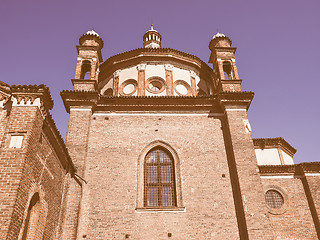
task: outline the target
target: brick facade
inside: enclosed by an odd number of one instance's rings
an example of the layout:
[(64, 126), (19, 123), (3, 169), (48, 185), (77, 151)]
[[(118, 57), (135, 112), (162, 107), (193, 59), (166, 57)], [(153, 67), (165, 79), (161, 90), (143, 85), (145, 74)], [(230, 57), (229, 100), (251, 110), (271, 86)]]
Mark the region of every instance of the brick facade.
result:
[[(280, 165), (258, 166), (254, 148), (264, 149), (266, 143), (276, 141), (264, 139), (253, 140), (247, 114), (254, 93), (242, 91), (235, 59), (236, 48), (231, 47), (231, 40), (219, 32), (208, 45), (211, 51), (209, 62), (213, 64), (212, 68), (195, 56), (172, 49), (161, 48), (161, 35), (153, 29), (144, 34), (145, 47), (111, 57), (102, 63), (101, 49), (104, 43), (97, 33), (90, 31), (82, 36), (79, 41), (75, 79), (71, 79), (75, 89), (62, 91), (61, 95), (67, 111), (70, 115), (65, 143), (61, 138), (49, 113), (53, 105), (49, 91), (45, 86), (10, 86), (1, 82), (0, 134), (1, 140), (0, 165), (0, 239), (138, 239), (180, 239), (316, 239), (320, 237), (319, 213), (320, 209), (320, 195), (318, 189), (320, 181), (320, 163), (308, 163), (287, 166), (283, 160)], [(173, 188), (171, 196), (166, 195), (167, 187), (164, 176), (168, 174), (161, 164), (156, 173), (147, 173), (146, 155), (155, 149), (163, 149), (172, 161), (170, 183)], [(267, 191), (278, 194), (277, 207), (266, 201)], [(162, 185), (148, 188), (152, 174), (156, 174), (158, 180)], [(275, 139), (284, 144), (281, 149), (291, 149), (294, 155), (295, 149), (282, 139)], [(157, 198), (171, 197), (175, 200), (167, 206)], [(150, 197), (158, 199), (156, 206), (150, 204)], [(148, 189), (153, 189), (157, 194), (148, 193)], [(159, 79), (153, 82), (147, 79)]]

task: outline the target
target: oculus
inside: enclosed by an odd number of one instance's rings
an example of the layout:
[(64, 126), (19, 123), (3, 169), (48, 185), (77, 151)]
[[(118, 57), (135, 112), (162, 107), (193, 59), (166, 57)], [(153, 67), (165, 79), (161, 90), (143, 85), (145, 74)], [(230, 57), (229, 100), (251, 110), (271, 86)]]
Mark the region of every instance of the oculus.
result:
[(174, 82), (174, 88), (176, 93), (180, 96), (190, 96), (191, 94), (191, 89), (190, 85), (186, 82), (182, 80), (178, 80)]
[(120, 85), (119, 92), (121, 96), (131, 96), (136, 92), (137, 88), (137, 81), (133, 79), (129, 79), (125, 81)]
[(151, 92), (152, 93), (157, 94), (163, 92), (165, 89), (165, 82), (162, 78), (158, 77), (150, 77), (146, 82), (146, 87), (147, 91)]

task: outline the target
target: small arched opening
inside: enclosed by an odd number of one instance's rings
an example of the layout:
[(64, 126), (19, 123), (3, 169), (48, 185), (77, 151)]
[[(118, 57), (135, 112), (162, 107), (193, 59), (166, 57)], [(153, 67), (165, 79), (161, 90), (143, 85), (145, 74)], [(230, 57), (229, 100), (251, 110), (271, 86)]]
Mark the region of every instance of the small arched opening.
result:
[(86, 60), (82, 62), (81, 70), (80, 79), (90, 79), (91, 71), (91, 62), (87, 60)]
[(223, 62), (223, 66), (224, 76), (225, 80), (229, 80), (227, 79), (231, 80), (233, 79), (232, 66), (230, 62), (229, 61), (225, 61)]

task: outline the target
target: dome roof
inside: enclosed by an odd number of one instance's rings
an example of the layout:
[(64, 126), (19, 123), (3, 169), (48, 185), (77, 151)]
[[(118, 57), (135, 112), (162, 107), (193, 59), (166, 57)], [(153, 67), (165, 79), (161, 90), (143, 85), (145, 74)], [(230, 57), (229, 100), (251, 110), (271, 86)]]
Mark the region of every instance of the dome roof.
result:
[(217, 32), (213, 37), (212, 39), (214, 39), (220, 37), (225, 37), (227, 36), (222, 33)]
[(92, 29), (88, 31), (79, 38), (79, 44), (81, 45), (83, 44), (85, 40), (91, 39), (95, 39), (96, 42), (98, 42), (100, 49), (104, 47), (103, 46), (104, 44), (102, 39), (97, 32)]
[(209, 49), (212, 50), (214, 46), (215, 47), (231, 47), (232, 43), (231, 39), (224, 34), (222, 33), (217, 32), (212, 38), (209, 44)]
[(95, 36), (99, 37), (99, 34), (92, 29), (92, 30), (86, 32), (86, 35), (95, 35)]

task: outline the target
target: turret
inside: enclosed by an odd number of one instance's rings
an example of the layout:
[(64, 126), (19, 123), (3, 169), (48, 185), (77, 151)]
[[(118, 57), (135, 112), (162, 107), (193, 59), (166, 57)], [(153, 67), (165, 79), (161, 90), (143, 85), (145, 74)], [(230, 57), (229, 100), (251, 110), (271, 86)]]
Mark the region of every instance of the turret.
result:
[(220, 86), (220, 91), (241, 91), (241, 81), (238, 74), (235, 57), (236, 48), (232, 47), (231, 48), (232, 42), (229, 37), (223, 34), (218, 32), (212, 39), (209, 44), (209, 48), (211, 51), (209, 62), (213, 64), (213, 68), (215, 71), (217, 80)]
[(72, 81), (74, 86), (74, 90), (88, 90), (95, 91), (99, 75), (99, 64), (103, 61), (101, 53), (101, 48), (102, 50), (104, 44), (98, 33), (93, 30), (86, 33), (79, 38), (79, 44), (77, 47), (78, 54), (76, 70), (75, 77)]
[(143, 42), (144, 40), (143, 47), (146, 48), (161, 48), (161, 40), (162, 38), (159, 32), (153, 29), (153, 24), (151, 24), (151, 29), (146, 32), (143, 37)]

